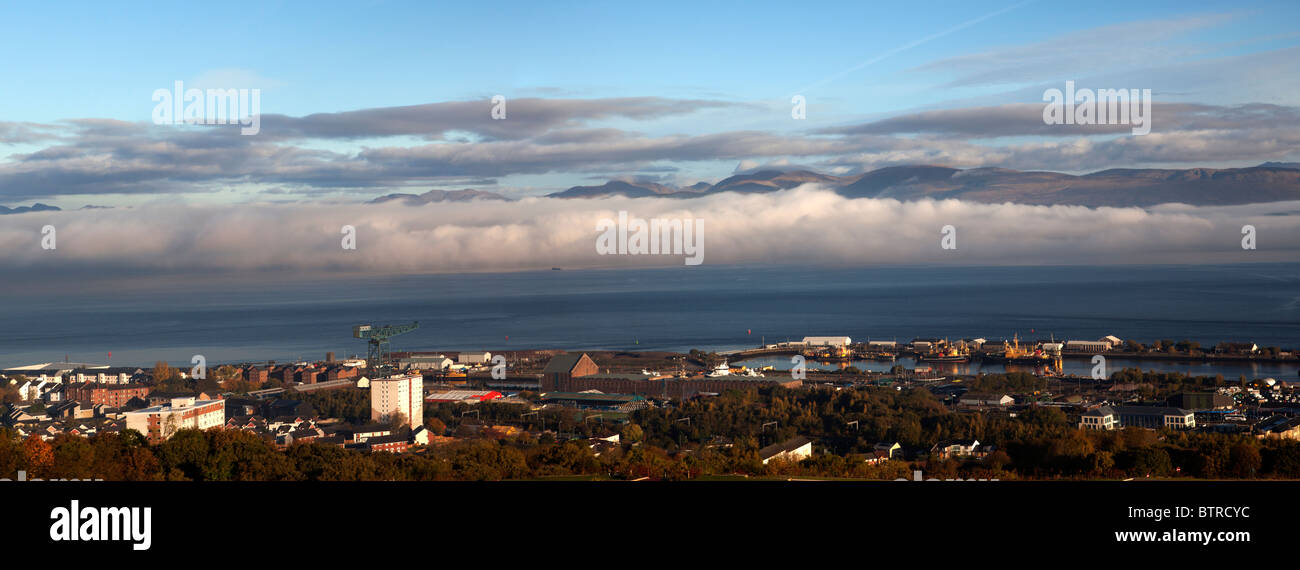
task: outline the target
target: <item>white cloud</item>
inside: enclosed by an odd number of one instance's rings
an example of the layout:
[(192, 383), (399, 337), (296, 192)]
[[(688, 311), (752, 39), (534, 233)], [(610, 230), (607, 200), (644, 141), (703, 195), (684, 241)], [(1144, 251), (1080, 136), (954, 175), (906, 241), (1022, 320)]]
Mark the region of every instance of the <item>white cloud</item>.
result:
[[(694, 199), (616, 198), (593, 200), (526, 199), (518, 202), (439, 203), (418, 207), (398, 205), (267, 205), (209, 206), (155, 205), (129, 209), (87, 210), (6, 216), (0, 232), (0, 265), (52, 273), (210, 273), (259, 271), (412, 273), (535, 270), (556, 266), (579, 268), (682, 265), (681, 256), (602, 256), (595, 254), (596, 220), (615, 217), (620, 209), (640, 218), (679, 217), (705, 220), (704, 263), (923, 264), (1040, 264), (1254, 262), (1294, 260), (1300, 244), (1300, 202), (1224, 207), (1162, 206), (1150, 209), (978, 204), (953, 200), (908, 202), (847, 198), (811, 185), (790, 191), (749, 195), (717, 195)], [(1257, 227), (1259, 250), (1243, 251), (1240, 246), (1242, 225)], [(958, 250), (940, 249), (940, 230), (945, 224), (957, 227)], [(47, 223), (57, 227), (57, 250), (40, 249), (41, 227)], [(340, 247), (342, 225), (357, 227), (357, 250), (347, 252)]]

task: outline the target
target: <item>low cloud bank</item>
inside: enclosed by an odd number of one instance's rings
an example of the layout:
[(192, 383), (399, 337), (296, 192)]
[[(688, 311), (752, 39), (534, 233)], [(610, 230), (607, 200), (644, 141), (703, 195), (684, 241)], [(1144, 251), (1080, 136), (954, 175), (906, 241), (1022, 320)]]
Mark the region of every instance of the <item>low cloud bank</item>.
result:
[[(599, 255), (596, 249), (597, 223), (626, 211), (630, 217), (704, 220), (703, 264), (1031, 264), (1216, 263), (1292, 261), (1300, 249), (1300, 201), (1227, 207), (1160, 206), (1148, 209), (979, 204), (954, 200), (905, 202), (844, 197), (810, 184), (795, 190), (757, 195), (718, 194), (695, 199), (621, 198), (578, 200), (531, 198), (515, 202), (487, 201), (406, 206), (401, 204), (231, 205), (227, 206), (157, 205), (125, 209), (84, 210), (13, 215), (0, 220), (0, 264), (13, 271), (199, 274), (280, 271), (300, 273), (439, 273), (683, 265), (683, 255)], [(1254, 226), (1257, 250), (1242, 250), (1242, 227)], [(343, 249), (343, 225), (356, 228), (356, 250)], [(54, 226), (55, 249), (42, 249), (43, 226)], [(956, 249), (942, 249), (943, 227), (954, 227)]]

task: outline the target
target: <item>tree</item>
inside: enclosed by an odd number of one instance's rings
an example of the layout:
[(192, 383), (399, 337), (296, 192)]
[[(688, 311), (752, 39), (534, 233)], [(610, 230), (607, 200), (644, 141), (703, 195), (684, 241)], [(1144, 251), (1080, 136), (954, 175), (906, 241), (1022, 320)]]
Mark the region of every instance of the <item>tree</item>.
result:
[(154, 381), (157, 383), (161, 383), (171, 381), (179, 378), (179, 372), (171, 367), (166, 361), (157, 361), (153, 370)]
[(443, 421), (435, 417), (430, 417), (425, 419), (424, 425), (429, 431), (431, 435), (437, 436), (441, 436), (445, 434), (447, 427)]
[(640, 442), (644, 437), (644, 431), (640, 426), (634, 423), (629, 423), (623, 429), (621, 434), (621, 439), (630, 442)]
[(167, 418), (164, 422), (163, 431), (163, 439), (169, 439), (177, 432), (179, 425), (176, 414), (168, 414)]
[(54, 463), (54, 450), (50, 443), (46, 442), (37, 435), (33, 434), (29, 436), (23, 441), (22, 448), (23, 459), (29, 478), (45, 476)]
[(1172, 462), (1168, 452), (1163, 449), (1152, 447), (1144, 447), (1135, 451), (1132, 474), (1136, 476), (1164, 476), (1172, 470)]
[(394, 411), (391, 415), (389, 425), (395, 430), (410, 424), (410, 422), (405, 413), (400, 411)]
[(1229, 459), (1232, 475), (1241, 478), (1254, 478), (1262, 465), (1262, 459), (1259, 450), (1252, 444), (1245, 442), (1238, 442), (1229, 449)]

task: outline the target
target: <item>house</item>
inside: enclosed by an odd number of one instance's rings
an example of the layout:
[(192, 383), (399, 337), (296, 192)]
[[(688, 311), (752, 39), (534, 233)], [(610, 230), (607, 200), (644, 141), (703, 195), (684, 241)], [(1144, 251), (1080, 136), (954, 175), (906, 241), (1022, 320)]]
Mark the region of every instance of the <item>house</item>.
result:
[(66, 386), (65, 384), (55, 384), (42, 395), (42, 399), (48, 403), (58, 403), (64, 401), (66, 398), (65, 390)]
[(361, 444), (366, 443), (369, 439), (377, 437), (389, 436), (393, 434), (392, 429), (386, 426), (371, 424), (372, 425), (359, 426), (349, 429), (336, 431), (336, 433), (344, 438), (345, 442), (351, 444)]
[(809, 438), (802, 436), (797, 436), (789, 440), (759, 449), (759, 456), (763, 464), (767, 464), (773, 460), (798, 461), (812, 457), (812, 442)]
[(972, 457), (981, 455), (981, 446), (979, 440), (951, 440), (941, 442), (932, 447), (930, 451), (930, 456), (942, 459), (962, 457)]
[(1113, 430), (1119, 426), (1115, 411), (1111, 406), (1101, 406), (1087, 411), (1081, 415), (1078, 427), (1080, 429)]
[(249, 382), (254, 386), (260, 387), (269, 380), (269, 369), (255, 366), (251, 366), (244, 370), (244, 379)]
[(411, 440), (413, 445), (429, 445), (430, 430), (423, 425), (420, 425), (411, 431)]
[(406, 436), (399, 434), (391, 434), (382, 436), (370, 437), (365, 442), (365, 447), (371, 451), (381, 451), (393, 453), (400, 453), (405, 451), (411, 446)]
[(901, 458), (902, 454), (902, 445), (895, 441), (893, 442), (881, 442), (874, 445), (873, 448), (873, 452), (883, 453), (885, 459)]
[(879, 450), (873, 450), (869, 455), (868, 453), (864, 459), (863, 457), (863, 462), (870, 465), (878, 465), (890, 460), (887, 452)]
[(1260, 439), (1274, 438), (1279, 439), (1288, 439), (1295, 440), (1300, 439), (1300, 417), (1294, 417), (1276, 416), (1261, 423), (1256, 429), (1256, 437)]
[(72, 400), (59, 403), (51, 406), (47, 409), (46, 416), (52, 419), (71, 419), (84, 418), (93, 416), (93, 409), (89, 409), (83, 410), (79, 402)]

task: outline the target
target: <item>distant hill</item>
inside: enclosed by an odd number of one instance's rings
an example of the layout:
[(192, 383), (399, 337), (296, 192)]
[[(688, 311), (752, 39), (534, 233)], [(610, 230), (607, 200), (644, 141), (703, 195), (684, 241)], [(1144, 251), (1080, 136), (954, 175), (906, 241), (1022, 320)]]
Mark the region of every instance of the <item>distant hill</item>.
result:
[(618, 180), (611, 180), (600, 186), (576, 186), (560, 192), (549, 194), (548, 197), (565, 198), (590, 198), (610, 196), (644, 197), (669, 195), (684, 191), (655, 183), (643, 183)]
[(1293, 169), (1300, 169), (1300, 163), (1272, 162), (1267, 162), (1260, 165), (1262, 167), (1286, 168)]
[(1223, 169), (1111, 169), (1083, 175), (1041, 171), (1021, 171), (998, 168), (961, 169), (928, 165), (886, 167), (856, 176), (839, 177), (803, 170), (787, 171), (767, 170), (732, 176), (710, 186), (700, 183), (682, 190), (662, 185), (612, 181), (600, 186), (578, 186), (548, 196), (564, 198), (585, 198), (603, 196), (665, 196), (683, 198), (723, 192), (752, 193), (772, 192), (793, 188), (806, 183), (822, 184), (848, 197), (890, 198), (899, 200), (938, 199), (952, 198), (975, 202), (1130, 207), (1176, 202), (1194, 205), (1231, 205), (1292, 200), (1300, 200), (1300, 168), (1271, 162), (1278, 165)]
[(1266, 167), (1223, 169), (1198, 168), (1182, 170), (1145, 169), (1112, 169), (1079, 176), (1052, 172), (1024, 171), (990, 168), (960, 170), (937, 167), (900, 167), (874, 171), (839, 189), (842, 194), (853, 197), (895, 198), (902, 200), (956, 198), (969, 201), (991, 203), (1007, 202), (1038, 205), (1145, 206), (1175, 202), (1197, 205), (1229, 205), (1290, 200), (1300, 200), (1300, 170)]
[(15, 208), (9, 208), (4, 206), (0, 206), (0, 215), (11, 214), (17, 214), (29, 212), (50, 211), (61, 211), (61, 208), (40, 203), (36, 203), (31, 206), (22, 206)]
[(838, 186), (844, 183), (844, 179), (804, 170), (788, 171), (765, 170), (747, 174), (737, 175), (724, 179), (708, 190), (709, 193), (724, 192), (755, 193), (769, 192), (793, 188), (808, 183), (820, 183)]
[(390, 194), (376, 198), (367, 203), (375, 204), (396, 201), (401, 201), (409, 205), (417, 205), (438, 202), (465, 202), (477, 199), (488, 200), (509, 200), (505, 196), (495, 193), (468, 189), (455, 191), (431, 190), (420, 195), (402, 193)]

